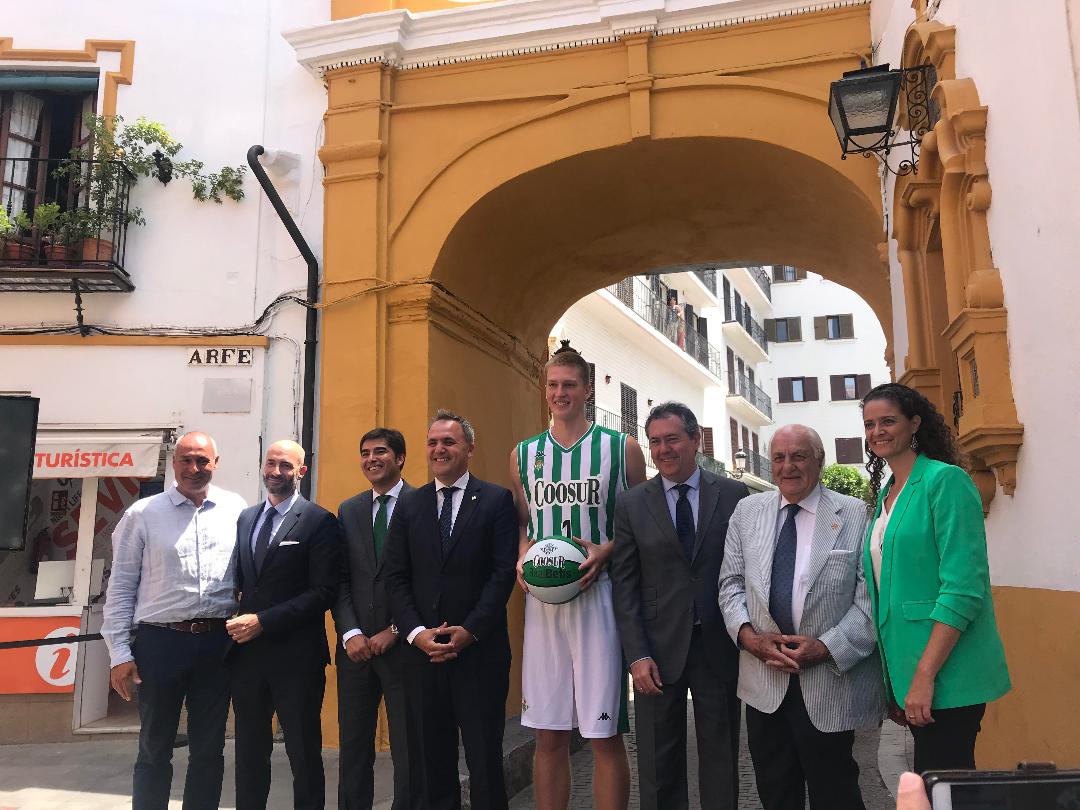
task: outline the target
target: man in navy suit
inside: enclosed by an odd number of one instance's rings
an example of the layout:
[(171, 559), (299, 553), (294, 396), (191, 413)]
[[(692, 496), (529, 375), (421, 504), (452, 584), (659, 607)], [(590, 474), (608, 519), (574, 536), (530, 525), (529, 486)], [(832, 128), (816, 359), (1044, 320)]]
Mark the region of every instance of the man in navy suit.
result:
[(472, 477), (468, 468), (476, 437), (468, 420), (447, 410), (439, 410), (429, 426), (426, 454), (435, 480), (401, 497), (388, 533), (383, 569), (397, 626), (408, 641), (405, 675), (410, 754), (412, 798), (428, 810), (455, 810), (461, 806), (458, 772), (458, 735), (460, 731), (471, 779), (470, 799), (475, 810), (506, 810), (507, 800), (502, 767), (502, 745), (511, 658), (505, 607), (515, 583), (518, 529), (512, 494), (505, 488)]
[(320, 715), (325, 686), (325, 666), (330, 662), (323, 617), (337, 596), (340, 573), (340, 527), (335, 515), (301, 497), (296, 487), (306, 471), (303, 448), (293, 441), (279, 441), (270, 446), (263, 469), (267, 500), (242, 512), (237, 525), (237, 563), (238, 615), (225, 625), (236, 646), (230, 651), (235, 732), (237, 810), (265, 810), (270, 784), (270, 759), (273, 743), (271, 719), (275, 711), (282, 729), (293, 776), (294, 807), (298, 810), (323, 810), (325, 797)]

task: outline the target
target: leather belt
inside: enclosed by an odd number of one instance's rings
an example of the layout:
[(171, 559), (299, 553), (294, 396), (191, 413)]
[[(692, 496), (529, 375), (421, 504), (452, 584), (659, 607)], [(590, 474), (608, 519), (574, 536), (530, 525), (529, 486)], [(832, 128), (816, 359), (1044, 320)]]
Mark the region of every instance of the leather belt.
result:
[(198, 618), (179, 622), (142, 622), (145, 624), (195, 634), (201, 634), (213, 631), (224, 631), (226, 619), (222, 618)]

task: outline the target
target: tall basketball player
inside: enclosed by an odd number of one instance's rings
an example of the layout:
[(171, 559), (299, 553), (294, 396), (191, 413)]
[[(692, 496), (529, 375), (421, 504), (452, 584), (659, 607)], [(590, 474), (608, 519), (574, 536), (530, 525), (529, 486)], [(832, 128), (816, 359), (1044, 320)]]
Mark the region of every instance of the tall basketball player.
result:
[(556, 535), (576, 538), (588, 551), (580, 597), (562, 605), (545, 604), (526, 593), (521, 724), (536, 730), (533, 786), (537, 810), (566, 810), (570, 795), (569, 743), (573, 727), (591, 742), (594, 757), (593, 794), (597, 810), (625, 810), (629, 797), (629, 766), (621, 733), (628, 730), (626, 719), (626, 678), (613, 611), (611, 585), (606, 569), (610, 556), (616, 494), (645, 480), (645, 460), (636, 439), (586, 420), (586, 403), (591, 393), (588, 363), (564, 341), (545, 368), (546, 398), (553, 422), (548, 430), (517, 445), (511, 455), (513, 488), (520, 526), (519, 582), (523, 588), (521, 558), (536, 539)]

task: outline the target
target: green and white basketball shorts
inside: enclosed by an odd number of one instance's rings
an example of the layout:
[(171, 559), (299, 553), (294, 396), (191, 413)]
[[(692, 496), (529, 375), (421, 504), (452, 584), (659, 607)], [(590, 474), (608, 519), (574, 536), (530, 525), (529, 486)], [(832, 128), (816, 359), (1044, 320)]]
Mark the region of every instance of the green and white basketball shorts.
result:
[(526, 594), (522, 678), (522, 726), (547, 730), (569, 730), (576, 727), (583, 738), (609, 738), (626, 728), (625, 720), (620, 730), (620, 716), (625, 717), (626, 678), (614, 615), (611, 582), (604, 571), (590, 588), (571, 601), (563, 604), (548, 604)]

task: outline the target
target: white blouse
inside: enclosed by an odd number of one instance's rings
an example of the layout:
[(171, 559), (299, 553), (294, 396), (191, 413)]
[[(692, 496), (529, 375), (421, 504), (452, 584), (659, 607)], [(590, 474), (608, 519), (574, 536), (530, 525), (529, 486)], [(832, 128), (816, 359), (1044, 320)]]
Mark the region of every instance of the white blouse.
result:
[[(873, 574), (876, 586), (880, 589), (880, 583), (883, 554), (883, 547), (885, 535), (892, 513), (892, 509), (887, 509), (883, 500), (881, 512), (874, 523), (870, 539), (870, 549)], [(893, 502), (894, 507), (902, 490), (902, 486)]]

